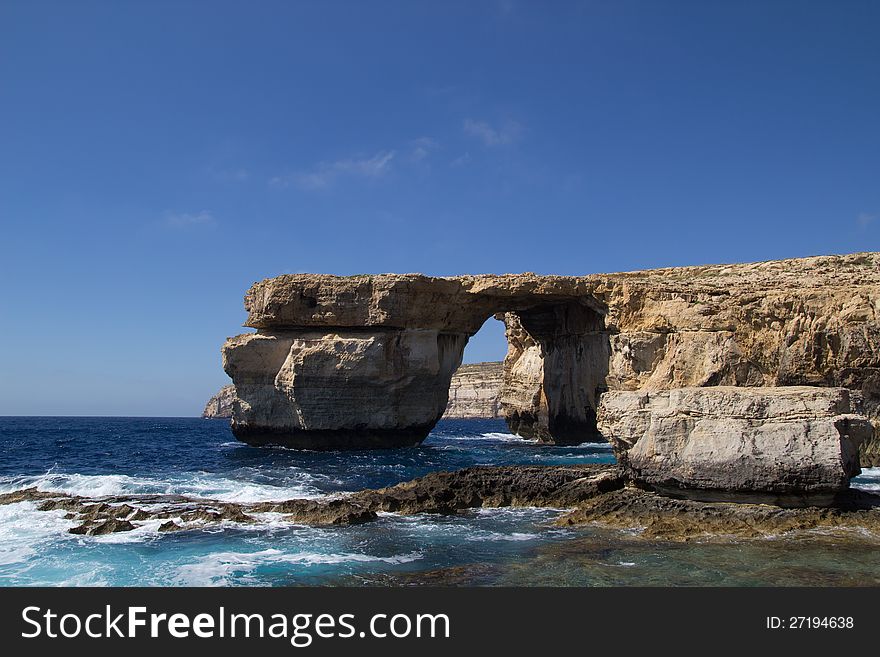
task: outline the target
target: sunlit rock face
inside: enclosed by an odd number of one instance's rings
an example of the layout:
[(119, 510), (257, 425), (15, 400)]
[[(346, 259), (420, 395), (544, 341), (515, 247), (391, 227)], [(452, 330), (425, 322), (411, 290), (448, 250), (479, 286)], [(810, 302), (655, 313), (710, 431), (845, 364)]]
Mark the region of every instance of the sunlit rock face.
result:
[(231, 418), (232, 414), (232, 409), (235, 397), (235, 389), (233, 384), (224, 386), (207, 402), (201, 417), (210, 419), (223, 418)]
[(236, 383), (237, 399), (233, 407), (233, 431), (237, 437), (252, 444), (276, 444), (305, 449), (350, 449), (413, 446), (420, 443), (443, 413), (452, 374), (460, 364), (466, 336), (439, 333), (435, 330), (409, 330), (341, 331), (280, 331), (239, 336), (226, 343), (226, 370)]
[[(503, 319), (509, 344), (503, 372), (501, 412), (514, 432), (549, 442), (568, 443), (599, 439), (596, 424), (597, 401), (605, 390), (656, 390), (718, 386), (765, 387), (803, 385), (846, 388), (863, 393), (865, 414), (877, 424), (880, 419), (880, 331), (876, 310), (880, 305), (880, 254), (869, 253), (736, 265), (719, 265), (573, 277), (526, 274), (435, 278), (415, 274), (342, 277), (322, 275), (287, 275), (255, 283), (246, 296), (247, 324), (258, 332), (230, 339), (224, 347), (224, 365), (239, 391), (233, 412), (233, 432), (244, 441), (325, 448), (408, 445), (420, 442), (446, 407), (449, 384), (469, 337), (493, 314)], [(862, 466), (872, 464), (878, 455), (876, 439), (861, 441)]]
[(484, 419), (501, 417), (500, 399), (503, 376), (503, 366), (501, 362), (484, 362), (461, 365), (453, 375), (449, 390), (449, 398), (443, 418), (452, 419)]
[[(492, 419), (501, 417), (500, 399), (503, 376), (503, 365), (500, 361), (462, 364), (454, 373), (451, 379), (447, 406), (442, 417), (448, 419)], [(233, 405), (236, 396), (234, 385), (225, 385), (208, 401), (202, 414), (203, 418), (214, 418), (228, 419), (232, 417)]]
[(629, 479), (639, 484), (657, 487), (764, 493), (837, 492), (848, 488), (850, 478), (859, 474), (858, 446), (872, 435), (871, 423), (861, 412), (861, 396), (844, 388), (825, 388), (804, 386), (755, 388), (717, 386), (656, 391), (613, 391), (603, 395), (598, 413), (598, 428), (611, 442), (617, 457)]

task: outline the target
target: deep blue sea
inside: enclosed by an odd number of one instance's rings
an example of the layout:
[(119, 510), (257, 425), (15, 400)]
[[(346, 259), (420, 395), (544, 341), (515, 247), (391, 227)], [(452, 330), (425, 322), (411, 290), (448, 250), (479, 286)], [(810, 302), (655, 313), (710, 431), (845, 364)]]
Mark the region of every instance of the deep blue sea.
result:
[[(172, 533), (159, 533), (155, 521), (130, 532), (92, 537), (67, 533), (77, 522), (64, 519), (64, 511), (37, 511), (33, 502), (0, 505), (0, 585), (420, 585), (663, 585), (880, 584), (880, 552), (876, 537), (815, 535), (797, 538), (797, 551), (785, 536), (757, 541), (670, 543), (642, 540), (636, 528), (626, 531), (588, 527), (564, 530), (550, 524), (560, 511), (544, 509), (478, 510), (453, 517), (384, 515), (376, 522), (350, 527), (314, 528), (288, 523), (277, 514), (264, 514), (257, 525), (224, 524)], [(0, 423), (0, 493), (30, 487), (93, 496), (138, 493), (167, 493), (238, 502), (290, 499), (385, 486), (438, 470), (451, 470), (479, 464), (558, 464), (614, 461), (607, 444), (588, 443), (574, 447), (543, 446), (511, 436), (501, 420), (441, 421), (421, 448), (354, 452), (316, 452), (250, 447), (234, 440), (227, 421), (186, 418), (1, 418)], [(880, 469), (872, 469), (855, 481), (858, 486), (880, 490)]]

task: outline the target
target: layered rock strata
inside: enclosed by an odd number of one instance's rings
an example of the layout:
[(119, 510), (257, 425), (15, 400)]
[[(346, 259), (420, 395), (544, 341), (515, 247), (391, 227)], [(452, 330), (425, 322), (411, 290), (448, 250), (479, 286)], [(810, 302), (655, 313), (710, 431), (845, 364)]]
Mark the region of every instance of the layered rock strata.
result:
[[(445, 410), (448, 386), (469, 337), (493, 314), (505, 320), (509, 347), (504, 369), (500, 411), (516, 434), (567, 444), (597, 438), (596, 415), (598, 397), (606, 390), (657, 390), (728, 385), (754, 387), (803, 385), (847, 388), (863, 393), (865, 414), (880, 423), (880, 329), (876, 310), (880, 301), (880, 254), (865, 253), (737, 265), (720, 265), (574, 277), (513, 275), (434, 278), (414, 274), (344, 277), (317, 275), (288, 275), (255, 283), (246, 296), (247, 324), (258, 333), (231, 338), (224, 347), (224, 366), (239, 390), (233, 413), (233, 431), (243, 440), (258, 443), (272, 442), (313, 448), (407, 445), (418, 443)], [(876, 441), (863, 441), (863, 465), (875, 463)]]
[(442, 418), (453, 419), (483, 418), (488, 419), (500, 417), (500, 400), (503, 377), (503, 366), (501, 362), (484, 362), (480, 363), (461, 365), (453, 374), (449, 390), (448, 402)]
[[(500, 399), (503, 376), (503, 366), (501, 362), (484, 362), (462, 365), (455, 371), (451, 379), (447, 406), (442, 417), (449, 419), (490, 419), (500, 417)], [(202, 414), (202, 418), (232, 418), (235, 385), (226, 385), (208, 401)]]
[(766, 388), (742, 388), (725, 386), (654, 391), (614, 391), (603, 394), (598, 414), (598, 429), (610, 440), (618, 460), (632, 481), (652, 487), (766, 493), (832, 493), (847, 489), (851, 478), (859, 474), (858, 446), (873, 435), (869, 419), (856, 413), (861, 410), (855, 394), (844, 388), (790, 387)]

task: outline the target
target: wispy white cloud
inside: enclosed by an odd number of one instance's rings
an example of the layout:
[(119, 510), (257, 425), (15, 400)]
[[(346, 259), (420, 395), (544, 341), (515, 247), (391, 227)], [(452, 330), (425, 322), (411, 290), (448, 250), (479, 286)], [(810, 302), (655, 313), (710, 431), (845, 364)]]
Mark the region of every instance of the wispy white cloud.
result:
[(466, 165), (470, 161), (471, 157), (469, 152), (465, 152), (465, 153), (458, 157), (452, 160), (450, 164), (451, 167), (460, 167)]
[(857, 222), (862, 228), (866, 228), (871, 224), (878, 219), (878, 215), (861, 212), (857, 217)]
[(419, 162), (427, 158), (431, 152), (439, 148), (439, 143), (433, 138), (425, 136), (412, 140), (409, 145), (410, 146), (409, 159), (414, 162)]
[(196, 213), (190, 213), (166, 212), (164, 215), (164, 224), (168, 227), (176, 229), (182, 229), (200, 227), (208, 227), (216, 225), (216, 219), (210, 211), (204, 210)]
[(387, 174), (391, 169), (391, 163), (397, 153), (393, 151), (381, 151), (368, 158), (350, 158), (329, 162), (321, 162), (312, 170), (296, 172), (287, 175), (274, 177), (269, 182), (272, 186), (284, 187), (295, 186), (305, 190), (318, 190), (330, 187), (341, 177), (347, 176), (363, 178), (379, 178)]
[(235, 169), (213, 170), (212, 173), (215, 179), (221, 182), (242, 182), (247, 181), (250, 177), (250, 173), (247, 169), (241, 168), (237, 168)]
[(511, 144), (518, 139), (522, 132), (522, 125), (515, 121), (510, 120), (506, 121), (500, 126), (496, 127), (485, 121), (479, 121), (468, 118), (464, 122), (463, 127), (465, 134), (476, 138), (480, 140), (487, 146), (491, 147)]

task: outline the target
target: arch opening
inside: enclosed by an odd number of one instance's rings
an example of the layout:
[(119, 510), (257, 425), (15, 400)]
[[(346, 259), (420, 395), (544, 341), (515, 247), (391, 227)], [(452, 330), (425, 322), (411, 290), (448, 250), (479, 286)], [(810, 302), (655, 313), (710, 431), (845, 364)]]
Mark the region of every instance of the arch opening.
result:
[(461, 364), (452, 375), (444, 418), (449, 419), (496, 419), (501, 418), (500, 398), (503, 379), (503, 362), (508, 349), (505, 334), (505, 326), (502, 318), (490, 316), (473, 336), (469, 338), (463, 352)]
[(576, 444), (603, 440), (596, 427), (596, 412), (599, 396), (605, 391), (610, 357), (610, 336), (601, 313), (575, 301), (540, 305), (500, 314), (504, 319), (509, 348), (504, 363), (504, 376), (501, 399), (502, 413), (511, 431), (526, 438), (559, 444)]

